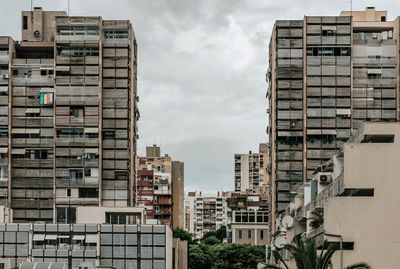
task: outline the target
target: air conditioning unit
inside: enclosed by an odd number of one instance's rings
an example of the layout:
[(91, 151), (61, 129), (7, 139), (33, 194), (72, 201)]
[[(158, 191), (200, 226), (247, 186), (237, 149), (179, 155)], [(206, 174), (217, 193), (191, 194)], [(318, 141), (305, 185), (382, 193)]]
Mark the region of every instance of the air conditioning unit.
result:
[(3, 74), (3, 79), (8, 79), (9, 77), (9, 75), (7, 74)]
[(327, 185), (331, 183), (332, 181), (332, 174), (330, 173), (319, 173), (319, 179), (318, 179), (320, 184), (323, 185)]

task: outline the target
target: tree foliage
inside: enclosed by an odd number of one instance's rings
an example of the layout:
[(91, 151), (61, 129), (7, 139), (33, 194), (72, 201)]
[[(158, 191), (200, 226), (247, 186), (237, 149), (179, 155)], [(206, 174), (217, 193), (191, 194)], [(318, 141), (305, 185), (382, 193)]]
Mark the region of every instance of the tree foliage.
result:
[(204, 239), (202, 241), (203, 244), (211, 245), (215, 245), (221, 243), (220, 239), (216, 238), (218, 237), (212, 236), (208, 236), (210, 237), (207, 237)]
[(189, 244), (191, 244), (193, 243), (192, 234), (191, 234), (183, 229), (178, 227), (173, 230), (173, 238), (178, 238), (183, 241), (188, 241)]
[(225, 237), (226, 239), (226, 226), (221, 226), (220, 228), (215, 231), (211, 231), (205, 234), (201, 240), (203, 240), (209, 237), (213, 236), (217, 238), (222, 242)]
[[(293, 258), (298, 269), (328, 269), (332, 267), (332, 262), (331, 260), (335, 252), (340, 249), (339, 244), (333, 244), (329, 246), (325, 240), (322, 246), (322, 250), (318, 255), (317, 246), (314, 239), (308, 239), (304, 241), (299, 237), (295, 237), (293, 243), (283, 246), (290, 254)], [(288, 269), (289, 267), (284, 260), (280, 254), (278, 250), (272, 250), (272, 256), (276, 263), (280, 263), (284, 266), (283, 268)], [(370, 269), (369, 265), (365, 263), (361, 263), (349, 266), (348, 265), (347, 269)], [(276, 266), (278, 265), (267, 264), (265, 268), (280, 269), (283, 267)]]
[[(192, 269), (250, 269), (256, 268), (258, 263), (265, 262), (265, 246), (253, 246), (241, 244), (219, 244), (209, 245), (205, 243), (195, 244), (190, 246), (189, 253), (189, 268)], [(204, 240), (214, 240), (217, 238), (209, 237)]]

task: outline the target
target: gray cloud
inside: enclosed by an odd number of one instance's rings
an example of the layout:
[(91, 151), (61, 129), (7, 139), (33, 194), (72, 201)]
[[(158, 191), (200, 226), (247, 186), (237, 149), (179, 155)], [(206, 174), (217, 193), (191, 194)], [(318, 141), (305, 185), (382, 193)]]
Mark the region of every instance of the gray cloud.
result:
[[(106, 19), (128, 19), (132, 21), (139, 46), (139, 87), (141, 118), (139, 125), (140, 138), (138, 151), (143, 154), (146, 145), (161, 142), (162, 152), (170, 154), (174, 159), (185, 162), (185, 184), (187, 190), (202, 190), (212, 194), (219, 190), (233, 190), (233, 154), (258, 149), (258, 143), (266, 141), (265, 129), (266, 125), (265, 73), (267, 68), (267, 46), (274, 21), (278, 19), (302, 19), (304, 15), (338, 15), (340, 11), (349, 9), (349, 3), (341, 1), (299, 0), (279, 1), (263, 0), (113, 0), (71, 0), (71, 15), (99, 15)], [(0, 34), (20, 38), (20, 11), (30, 9), (30, 0), (0, 0)], [(67, 0), (34, 0), (34, 6), (43, 6), (45, 10), (67, 9)], [(389, 11), (389, 20), (400, 14), (400, 2), (387, 0), (379, 2), (377, 9)], [(369, 5), (373, 6), (375, 1), (354, 1), (353, 10), (362, 10)]]

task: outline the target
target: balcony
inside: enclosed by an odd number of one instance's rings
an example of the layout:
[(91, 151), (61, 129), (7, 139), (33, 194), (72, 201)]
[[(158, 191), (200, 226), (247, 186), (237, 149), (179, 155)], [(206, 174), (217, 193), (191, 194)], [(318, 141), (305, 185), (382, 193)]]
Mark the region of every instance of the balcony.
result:
[(49, 87), (53, 86), (54, 82), (54, 77), (50, 75), (48, 76), (30, 76), (32, 77), (24, 76), (13, 76), (12, 78), (13, 86), (49, 86)]

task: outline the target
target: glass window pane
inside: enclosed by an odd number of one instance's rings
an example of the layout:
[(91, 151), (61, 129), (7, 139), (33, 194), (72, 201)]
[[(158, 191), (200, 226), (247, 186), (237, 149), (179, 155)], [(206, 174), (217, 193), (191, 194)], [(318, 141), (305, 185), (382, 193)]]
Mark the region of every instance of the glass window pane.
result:
[(137, 234), (126, 234), (126, 244), (129, 245), (137, 245)]
[(156, 245), (165, 245), (165, 235), (158, 234), (154, 234), (156, 235), (153, 235), (153, 244)]
[(152, 245), (152, 234), (142, 234), (141, 237), (141, 244), (144, 245)]
[(165, 258), (165, 247), (154, 247), (154, 250), (153, 248), (154, 252), (153, 252), (154, 254), (154, 258)]
[(141, 260), (141, 269), (152, 269), (152, 260)]
[(152, 258), (152, 247), (141, 247), (141, 257), (144, 258)]

